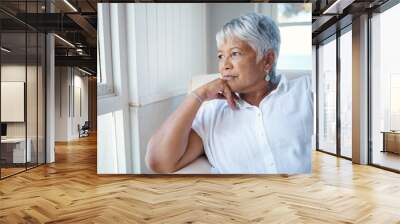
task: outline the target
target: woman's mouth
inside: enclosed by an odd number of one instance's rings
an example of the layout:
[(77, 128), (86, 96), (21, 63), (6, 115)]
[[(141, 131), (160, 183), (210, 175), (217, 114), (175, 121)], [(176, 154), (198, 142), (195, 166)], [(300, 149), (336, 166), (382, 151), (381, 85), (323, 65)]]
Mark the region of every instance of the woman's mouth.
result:
[(232, 80), (238, 77), (239, 76), (233, 75), (223, 75), (222, 78), (224, 80), (228, 80), (226, 81)]

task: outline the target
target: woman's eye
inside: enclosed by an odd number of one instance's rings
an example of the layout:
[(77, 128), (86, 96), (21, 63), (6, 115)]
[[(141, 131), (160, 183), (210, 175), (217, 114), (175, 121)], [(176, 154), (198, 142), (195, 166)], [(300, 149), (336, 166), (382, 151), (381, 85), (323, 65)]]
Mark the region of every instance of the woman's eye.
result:
[(217, 57), (218, 59), (222, 59), (222, 55), (218, 55)]
[(239, 56), (240, 54), (240, 52), (232, 52), (232, 56)]

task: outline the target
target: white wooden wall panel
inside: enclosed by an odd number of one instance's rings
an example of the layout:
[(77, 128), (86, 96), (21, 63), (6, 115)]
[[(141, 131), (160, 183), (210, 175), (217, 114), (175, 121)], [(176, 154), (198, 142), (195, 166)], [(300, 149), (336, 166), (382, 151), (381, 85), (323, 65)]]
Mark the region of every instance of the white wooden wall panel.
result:
[(158, 27), (157, 43), (159, 51), (157, 54), (158, 60), (157, 80), (155, 83), (159, 85), (159, 89), (158, 87), (157, 90), (153, 89), (151, 90), (156, 93), (157, 91), (162, 92), (168, 91), (168, 82), (167, 78), (169, 75), (166, 70), (165, 68), (167, 64), (166, 57), (166, 47), (165, 43), (167, 35), (165, 28), (166, 24), (165, 22), (166, 14), (166, 6), (160, 5), (162, 4), (158, 4), (156, 5), (157, 9), (157, 29)]
[[(126, 4), (126, 19), (132, 23), (126, 23), (127, 45), (127, 59), (131, 64), (127, 67), (128, 75), (135, 76), (134, 74), (140, 74), (147, 73), (147, 69), (148, 67), (146, 63), (146, 57), (137, 57), (137, 50), (143, 52), (143, 54), (147, 54), (146, 48), (147, 44), (147, 40), (145, 39), (145, 35), (140, 35), (136, 36), (136, 29), (140, 32), (147, 33), (147, 28), (143, 23), (143, 18), (145, 18), (146, 13), (145, 8), (143, 4), (139, 4), (135, 9), (134, 4)], [(139, 93), (139, 89), (140, 77), (130, 78), (129, 80), (132, 86), (136, 86), (139, 88), (129, 88), (129, 98), (132, 99), (132, 102), (138, 102)], [(137, 29), (135, 28), (135, 24), (137, 24)], [(136, 42), (141, 43), (143, 44), (136, 44)], [(139, 63), (140, 67), (137, 66)]]
[(131, 88), (138, 88), (138, 97), (132, 97), (136, 95), (131, 92), (130, 105), (144, 105), (152, 103), (185, 93), (191, 76), (205, 73), (205, 38), (204, 27), (205, 23), (204, 4), (136, 4), (127, 6), (127, 15), (136, 14), (135, 19), (126, 21), (128, 29), (135, 29), (135, 36), (128, 39), (135, 42), (136, 50), (135, 57), (132, 57), (132, 48), (129, 48), (130, 54), (128, 66), (136, 66), (136, 69), (127, 69), (131, 71), (129, 75)]

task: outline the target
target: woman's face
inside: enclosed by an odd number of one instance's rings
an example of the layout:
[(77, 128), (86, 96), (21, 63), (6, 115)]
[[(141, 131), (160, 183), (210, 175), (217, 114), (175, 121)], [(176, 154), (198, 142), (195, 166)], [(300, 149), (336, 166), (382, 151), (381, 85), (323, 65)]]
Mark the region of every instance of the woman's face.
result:
[(228, 84), (231, 88), (232, 91), (240, 93), (246, 93), (252, 91), (254, 87), (265, 79), (265, 69), (270, 67), (267, 62), (264, 58), (257, 63), (256, 58), (256, 53), (249, 44), (245, 41), (241, 40), (237, 38), (228, 38), (218, 49), (217, 55), (218, 57), (219, 71), (222, 76), (222, 79), (227, 80)]

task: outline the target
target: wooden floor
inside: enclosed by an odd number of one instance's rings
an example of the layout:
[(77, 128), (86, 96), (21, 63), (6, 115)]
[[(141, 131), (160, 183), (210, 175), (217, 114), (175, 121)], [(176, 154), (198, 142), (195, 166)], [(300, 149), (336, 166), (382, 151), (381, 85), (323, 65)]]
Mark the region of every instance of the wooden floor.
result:
[(21, 172), (26, 170), (25, 167), (23, 168), (1, 168), (1, 176), (2, 178), (5, 177)]
[(394, 169), (399, 170), (400, 170), (400, 154), (398, 154), (390, 152), (382, 152), (379, 150), (375, 150), (373, 156), (373, 163), (376, 164)]
[[(36, 167), (38, 165), (35, 163), (27, 163), (26, 167), (25, 168), (25, 164), (18, 164), (17, 167), (5, 167), (7, 168), (2, 167), (0, 171), (1, 176), (0, 176), (1, 178), (5, 178), (9, 176), (14, 175), (21, 172), (26, 171), (28, 169), (32, 169)], [(15, 166), (13, 163), (11, 166)]]
[(309, 175), (283, 176), (194, 176), (97, 176), (96, 171), (96, 139), (91, 137), (67, 144), (57, 144), (56, 163), (39, 167), (0, 181), (0, 223), (185, 223), (341, 223), (400, 223), (400, 175), (369, 166), (352, 165), (350, 161), (336, 158), (319, 152), (313, 154), (313, 173)]

